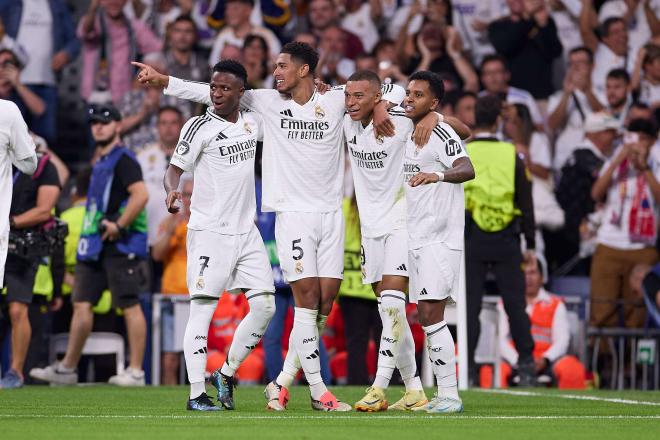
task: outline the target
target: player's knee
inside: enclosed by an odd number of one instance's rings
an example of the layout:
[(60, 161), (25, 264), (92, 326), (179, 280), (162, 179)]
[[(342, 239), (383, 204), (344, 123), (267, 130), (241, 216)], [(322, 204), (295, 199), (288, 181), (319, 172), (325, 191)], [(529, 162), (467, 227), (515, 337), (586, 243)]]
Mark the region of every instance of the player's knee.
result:
[(12, 323), (18, 322), (28, 318), (28, 306), (23, 303), (13, 302), (9, 303), (9, 316)]
[[(250, 312), (258, 316), (267, 323), (270, 321), (275, 313), (275, 299), (273, 294), (262, 292), (248, 291), (245, 296), (249, 298)], [(250, 297), (250, 293), (255, 296)]]
[(85, 314), (83, 315), (90, 314), (91, 316), (93, 306), (91, 303), (87, 302), (74, 302), (73, 305), (73, 313), (76, 314)]

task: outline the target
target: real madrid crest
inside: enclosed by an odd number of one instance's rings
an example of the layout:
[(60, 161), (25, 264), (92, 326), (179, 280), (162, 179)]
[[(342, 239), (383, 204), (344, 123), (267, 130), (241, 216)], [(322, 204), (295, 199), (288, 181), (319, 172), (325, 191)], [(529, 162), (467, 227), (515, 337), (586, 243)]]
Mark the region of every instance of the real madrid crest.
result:
[(188, 152), (190, 148), (189, 144), (185, 141), (180, 141), (176, 149), (176, 153), (179, 155), (184, 155)]
[(302, 274), (304, 270), (303, 267), (302, 262), (298, 261), (295, 264), (295, 272), (298, 274)]
[(245, 131), (249, 134), (252, 134), (252, 129), (250, 127), (248, 122), (245, 122), (244, 127)]
[(199, 290), (203, 290), (205, 286), (205, 284), (203, 278), (198, 278), (197, 282), (196, 283), (196, 288)]
[(325, 113), (321, 106), (317, 104), (315, 107), (315, 116), (317, 119), (321, 119), (325, 117)]
[(376, 143), (380, 145), (382, 145), (384, 141), (384, 136), (382, 135), (378, 135), (376, 138)]

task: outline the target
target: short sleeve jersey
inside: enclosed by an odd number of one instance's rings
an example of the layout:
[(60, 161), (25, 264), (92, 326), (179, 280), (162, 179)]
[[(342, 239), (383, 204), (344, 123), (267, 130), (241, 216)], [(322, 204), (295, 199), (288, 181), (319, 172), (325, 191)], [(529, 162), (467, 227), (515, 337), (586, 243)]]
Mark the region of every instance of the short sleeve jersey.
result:
[[(341, 208), (343, 195), (344, 141), (342, 126), (345, 111), (343, 87), (339, 87), (322, 94), (315, 92), (305, 104), (300, 105), (290, 98), (274, 90), (263, 89), (246, 91), (241, 100), (241, 106), (263, 117), (264, 130), (264, 143), (262, 163), (263, 196), (261, 209), (265, 212), (331, 212)], [(211, 103), (207, 86), (170, 77), (166, 94)], [(391, 102), (400, 102), (404, 96), (403, 88), (393, 85), (387, 85), (383, 87), (383, 98)]]
[(408, 182), (412, 176), (420, 172), (430, 173), (435, 172), (442, 172), (452, 167), (456, 160), (467, 155), (459, 137), (447, 123), (441, 123), (436, 126), (427, 145), (418, 149), (411, 139), (407, 140), (404, 164), (404, 182), (407, 204), (407, 225), (410, 249), (415, 249), (435, 243), (445, 243), (450, 249), (463, 250), (465, 213), (463, 185), (459, 184), (441, 182), (411, 187)]
[(185, 171), (192, 172), (194, 177), (194, 186), (191, 204), (191, 213), (188, 228), (194, 230), (207, 230), (222, 234), (233, 235), (248, 233), (254, 223), (256, 212), (254, 170), (254, 165), (257, 141), (260, 135), (260, 124), (257, 116), (247, 112), (241, 112), (236, 122), (232, 123), (215, 114), (212, 110), (208, 109), (204, 115), (190, 119), (181, 130), (180, 138), (170, 163)]
[(372, 238), (384, 235), (393, 230), (406, 228), (406, 212), (402, 166), (404, 158), (406, 142), (411, 136), (413, 125), (412, 121), (405, 116), (401, 108), (390, 109), (390, 115), (395, 127), (395, 135), (391, 137), (375, 136), (373, 122), (364, 127), (361, 121), (353, 121), (347, 114), (344, 118), (344, 132), (346, 139), (360, 217), (361, 232), (362, 236)]

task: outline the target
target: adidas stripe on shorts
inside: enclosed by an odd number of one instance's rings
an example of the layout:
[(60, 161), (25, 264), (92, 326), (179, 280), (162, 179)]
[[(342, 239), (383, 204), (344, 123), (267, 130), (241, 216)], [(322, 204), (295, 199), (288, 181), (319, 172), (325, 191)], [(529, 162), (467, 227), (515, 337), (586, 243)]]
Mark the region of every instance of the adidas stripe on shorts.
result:
[(384, 275), (394, 275), (408, 277), (408, 241), (407, 232), (404, 228), (379, 237), (372, 238), (364, 237), (362, 239), (361, 259), (362, 267), (362, 278), (363, 284), (370, 284), (381, 281)]
[(438, 242), (408, 251), (410, 267), (409, 272), (410, 281), (409, 290), (409, 301), (415, 304), (422, 300), (442, 300), (451, 296), (455, 300), (454, 295), (458, 287), (458, 277), (463, 251), (451, 249), (444, 243)]

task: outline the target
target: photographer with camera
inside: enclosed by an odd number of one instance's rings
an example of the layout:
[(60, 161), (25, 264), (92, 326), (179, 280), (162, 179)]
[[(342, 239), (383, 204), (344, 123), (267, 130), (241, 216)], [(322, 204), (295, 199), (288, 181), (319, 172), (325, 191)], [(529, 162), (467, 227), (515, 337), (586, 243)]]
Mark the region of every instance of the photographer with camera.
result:
[(33, 300), (35, 277), (41, 259), (51, 254), (51, 241), (46, 230), (51, 230), (54, 222), (52, 212), (58, 199), (61, 188), (56, 168), (49, 160), (49, 155), (41, 155), (38, 159), (37, 169), (32, 176), (23, 173), (20, 169), (14, 168), (12, 198), (9, 216), (10, 230), (8, 252), (4, 276), (5, 280), (6, 294), (2, 296), (3, 308), (6, 307), (11, 325), (11, 368), (0, 382), (0, 388), (20, 388), (24, 381), (23, 369), (31, 337), (32, 331), (28, 315), (29, 307)]
[(74, 311), (71, 323), (67, 352), (63, 360), (45, 368), (35, 368), (30, 371), (30, 377), (58, 384), (76, 384), (78, 379), (76, 370), (83, 348), (92, 328), (94, 317), (92, 308), (107, 287), (111, 292), (114, 306), (123, 310), (128, 336), (130, 351), (130, 366), (120, 374), (110, 378), (109, 383), (124, 386), (137, 386), (146, 384), (142, 367), (146, 338), (146, 323), (139, 301), (139, 296), (145, 284), (143, 260), (147, 257), (147, 227), (145, 207), (148, 197), (140, 166), (132, 152), (120, 143), (120, 136), (122, 120), (120, 113), (113, 105), (93, 105), (88, 112), (92, 135), (97, 145), (97, 159), (94, 164), (87, 196), (86, 209), (77, 254), (77, 262), (72, 297)]

